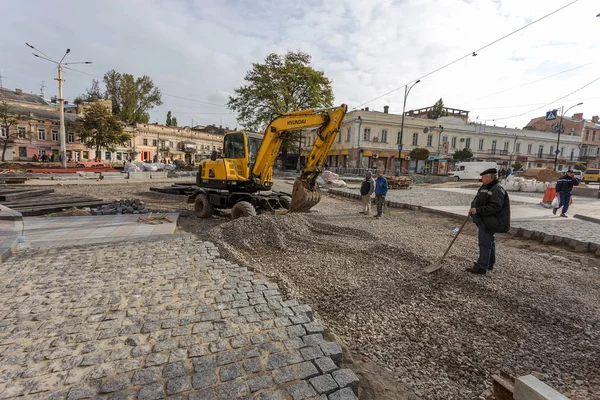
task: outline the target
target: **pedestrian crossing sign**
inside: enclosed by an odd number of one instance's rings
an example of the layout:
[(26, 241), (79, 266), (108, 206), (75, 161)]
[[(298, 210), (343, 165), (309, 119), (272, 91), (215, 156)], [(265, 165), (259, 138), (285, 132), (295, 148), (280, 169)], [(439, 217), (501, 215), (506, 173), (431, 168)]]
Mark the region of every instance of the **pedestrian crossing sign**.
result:
[(557, 118), (557, 111), (559, 110), (551, 110), (546, 113), (546, 121), (556, 120)]

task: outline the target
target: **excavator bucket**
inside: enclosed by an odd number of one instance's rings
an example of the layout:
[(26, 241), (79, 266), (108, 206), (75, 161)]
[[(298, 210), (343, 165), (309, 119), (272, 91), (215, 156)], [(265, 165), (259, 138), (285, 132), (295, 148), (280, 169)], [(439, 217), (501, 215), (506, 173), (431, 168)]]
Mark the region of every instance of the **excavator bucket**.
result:
[(292, 200), (288, 212), (306, 212), (319, 203), (321, 196), (319, 185), (316, 183), (312, 184), (302, 179), (297, 179), (294, 184), (292, 194)]

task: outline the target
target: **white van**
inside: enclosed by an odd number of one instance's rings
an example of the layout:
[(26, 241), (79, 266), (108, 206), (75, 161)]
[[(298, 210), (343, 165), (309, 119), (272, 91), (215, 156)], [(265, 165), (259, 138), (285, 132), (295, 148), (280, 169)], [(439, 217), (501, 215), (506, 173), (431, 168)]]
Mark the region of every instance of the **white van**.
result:
[[(582, 171), (577, 170), (573, 170), (574, 176), (575, 177), (580, 181), (583, 181), (584, 177), (584, 175)], [(567, 171), (568, 170), (563, 170), (561, 171), (560, 172), (561, 176), (562, 176), (566, 175)]]
[(461, 162), (456, 165), (455, 171), (449, 173), (450, 176), (454, 176), (456, 180), (479, 180), (482, 172), (490, 168), (494, 168), (498, 169), (497, 163), (493, 162)]

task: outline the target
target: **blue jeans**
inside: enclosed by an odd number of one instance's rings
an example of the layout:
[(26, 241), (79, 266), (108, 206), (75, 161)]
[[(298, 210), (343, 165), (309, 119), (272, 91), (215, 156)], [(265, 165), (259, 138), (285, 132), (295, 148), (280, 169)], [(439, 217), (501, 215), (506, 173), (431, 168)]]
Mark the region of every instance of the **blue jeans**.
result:
[(561, 212), (562, 214), (566, 214), (570, 204), (571, 194), (571, 192), (565, 193), (559, 192), (559, 197), (560, 201), (559, 206), (558, 208), (562, 207), (562, 211)]
[(486, 270), (495, 265), (496, 258), (495, 251), (495, 236), (494, 232), (488, 231), (485, 227), (481, 218), (476, 215), (472, 217), (474, 222), (478, 227), (479, 258), (476, 263), (477, 268)]

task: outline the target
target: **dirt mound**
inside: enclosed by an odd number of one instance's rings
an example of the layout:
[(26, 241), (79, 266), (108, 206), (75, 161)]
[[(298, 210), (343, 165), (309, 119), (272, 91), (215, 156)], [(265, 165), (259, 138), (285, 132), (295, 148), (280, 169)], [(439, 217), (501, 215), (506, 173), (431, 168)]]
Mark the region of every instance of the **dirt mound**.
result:
[(560, 174), (550, 169), (546, 168), (531, 168), (517, 175), (518, 176), (527, 179), (535, 179), (539, 182), (556, 182), (560, 178)]

